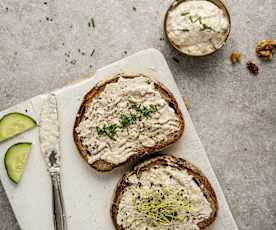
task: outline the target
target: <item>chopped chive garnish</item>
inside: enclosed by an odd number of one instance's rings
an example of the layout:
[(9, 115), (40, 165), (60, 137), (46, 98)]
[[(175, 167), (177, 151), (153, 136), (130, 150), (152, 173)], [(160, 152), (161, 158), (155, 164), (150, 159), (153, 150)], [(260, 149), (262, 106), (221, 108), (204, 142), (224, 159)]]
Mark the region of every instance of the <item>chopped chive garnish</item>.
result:
[(129, 114), (123, 114), (120, 116), (119, 123), (117, 124), (105, 124), (104, 123), (102, 127), (97, 126), (96, 129), (97, 133), (99, 137), (106, 136), (115, 141), (116, 141), (115, 137), (117, 134), (118, 130), (122, 130), (129, 127), (131, 124), (135, 124), (137, 121), (141, 121), (143, 117), (147, 119), (151, 118), (152, 114), (156, 113), (158, 110), (160, 106), (159, 104), (154, 104), (156, 105), (150, 104), (149, 106), (145, 106), (134, 101), (130, 99), (128, 99), (129, 105), (128, 103)]

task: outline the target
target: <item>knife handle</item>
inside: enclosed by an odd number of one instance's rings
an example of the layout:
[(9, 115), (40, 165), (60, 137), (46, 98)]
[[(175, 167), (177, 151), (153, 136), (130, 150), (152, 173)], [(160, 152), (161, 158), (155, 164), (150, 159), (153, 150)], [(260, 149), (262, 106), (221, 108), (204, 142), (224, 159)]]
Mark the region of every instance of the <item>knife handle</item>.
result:
[(65, 213), (64, 202), (61, 185), (60, 178), (60, 174), (58, 173), (52, 173), (51, 176), (52, 185), (53, 199), (53, 215), (55, 230), (67, 230), (66, 216)]

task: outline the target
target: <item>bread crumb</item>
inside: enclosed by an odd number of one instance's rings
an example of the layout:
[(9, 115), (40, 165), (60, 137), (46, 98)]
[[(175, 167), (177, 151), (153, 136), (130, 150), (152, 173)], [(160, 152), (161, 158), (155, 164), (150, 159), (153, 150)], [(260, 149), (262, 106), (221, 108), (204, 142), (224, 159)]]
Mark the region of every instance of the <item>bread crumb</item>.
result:
[(234, 51), (231, 55), (230, 58), (230, 59), (233, 65), (234, 64), (238, 62), (240, 62), (240, 58), (241, 56), (239, 52)]

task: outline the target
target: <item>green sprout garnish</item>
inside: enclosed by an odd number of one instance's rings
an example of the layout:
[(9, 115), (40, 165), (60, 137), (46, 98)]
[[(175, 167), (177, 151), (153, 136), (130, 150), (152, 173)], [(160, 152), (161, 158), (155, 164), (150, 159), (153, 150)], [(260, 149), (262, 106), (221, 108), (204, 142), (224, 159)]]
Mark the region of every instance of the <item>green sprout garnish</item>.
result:
[(185, 214), (193, 212), (191, 205), (191, 201), (187, 198), (184, 198), (181, 190), (164, 186), (156, 188), (158, 190), (154, 190), (151, 188), (136, 188), (131, 190), (134, 195), (132, 201), (133, 206), (139, 214), (143, 216), (150, 222), (152, 226), (165, 225), (170, 225), (174, 221), (183, 221), (188, 217)]
[(185, 32), (189, 32), (191, 30), (187, 29), (183, 29), (180, 31)]
[(135, 124), (137, 121), (141, 121), (144, 118), (148, 119), (152, 117), (152, 114), (156, 113), (158, 110), (160, 106), (159, 104), (154, 104), (156, 105), (150, 104), (149, 106), (145, 106), (134, 101), (130, 99), (128, 99), (128, 104), (129, 114), (124, 114), (120, 115), (119, 123), (117, 124), (105, 124), (101, 127), (97, 126), (96, 129), (97, 133), (99, 137), (106, 136), (115, 141), (116, 141), (115, 137), (117, 134), (118, 130), (124, 131), (123, 130), (123, 129), (128, 128), (131, 124)]
[(190, 14), (190, 12), (183, 12), (182, 11), (181, 16), (186, 16)]

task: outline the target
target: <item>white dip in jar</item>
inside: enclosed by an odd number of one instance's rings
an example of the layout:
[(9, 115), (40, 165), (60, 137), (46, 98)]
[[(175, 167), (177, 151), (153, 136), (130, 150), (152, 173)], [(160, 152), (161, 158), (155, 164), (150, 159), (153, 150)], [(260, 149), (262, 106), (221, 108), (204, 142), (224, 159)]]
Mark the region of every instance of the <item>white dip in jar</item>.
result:
[(177, 49), (186, 54), (194, 56), (201, 56), (209, 54), (222, 47), (228, 36), (230, 28), (230, 22), (228, 17), (225, 12), (212, 2), (204, 0), (192, 0), (188, 1), (185, 1), (175, 4), (168, 12), (165, 26), (168, 38), (170, 41)]

